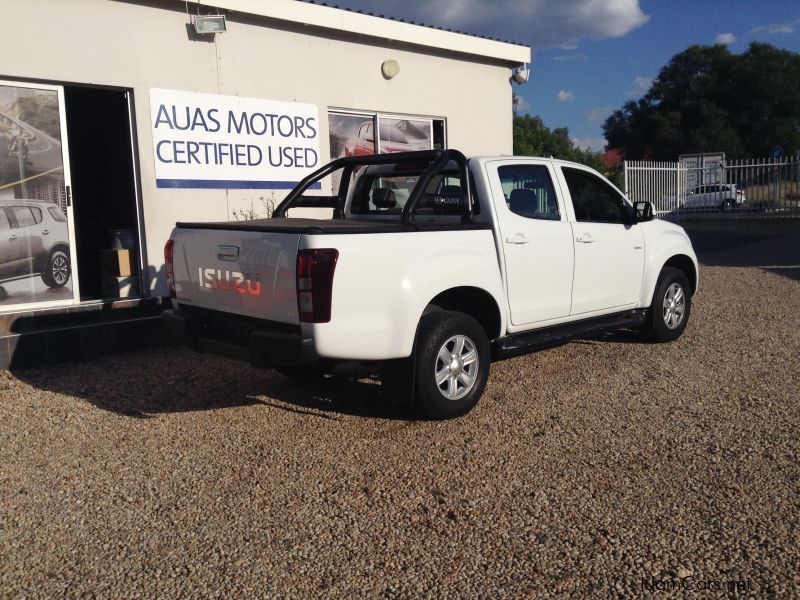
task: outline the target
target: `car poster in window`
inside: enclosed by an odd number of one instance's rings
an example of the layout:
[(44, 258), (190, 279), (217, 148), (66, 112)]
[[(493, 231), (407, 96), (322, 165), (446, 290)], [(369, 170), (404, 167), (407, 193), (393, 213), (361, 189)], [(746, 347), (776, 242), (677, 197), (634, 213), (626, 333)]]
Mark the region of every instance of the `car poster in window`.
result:
[[(420, 150), (430, 150), (433, 146), (432, 120), (428, 119), (417, 119), (397, 117), (385, 117), (374, 114), (360, 114), (329, 112), (328, 116), (329, 126), (330, 156), (331, 160), (344, 157), (371, 155), (377, 153), (390, 153)], [(333, 188), (338, 189), (338, 174), (334, 174)], [(377, 141), (375, 135), (376, 125), (378, 132)]]
[(73, 296), (73, 283), (69, 245), (69, 231), (67, 223), (58, 92), (51, 89), (38, 89), (0, 84), (0, 311), (9, 306), (31, 303), (72, 300)]
[(380, 117), (379, 122), (380, 153), (391, 153), (424, 150), (432, 150), (432, 124), (430, 120), (418, 120), (398, 118), (386, 118)]

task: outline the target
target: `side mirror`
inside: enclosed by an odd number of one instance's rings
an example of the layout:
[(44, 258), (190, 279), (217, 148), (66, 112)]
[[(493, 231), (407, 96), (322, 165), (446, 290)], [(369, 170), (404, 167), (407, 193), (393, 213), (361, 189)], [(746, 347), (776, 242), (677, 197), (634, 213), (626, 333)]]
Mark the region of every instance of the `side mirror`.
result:
[(634, 203), (634, 218), (635, 222), (644, 222), (653, 220), (654, 216), (654, 212), (652, 203), (645, 201), (639, 201)]

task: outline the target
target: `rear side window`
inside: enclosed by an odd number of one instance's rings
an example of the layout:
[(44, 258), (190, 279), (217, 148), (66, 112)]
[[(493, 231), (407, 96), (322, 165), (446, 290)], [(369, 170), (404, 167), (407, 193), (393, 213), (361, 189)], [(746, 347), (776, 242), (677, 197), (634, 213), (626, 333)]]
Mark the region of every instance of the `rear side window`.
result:
[(37, 224), (41, 223), (42, 219), (42, 212), (40, 208), (36, 207), (30, 207), (34, 220), (35, 223)]
[(0, 230), (5, 230), (10, 229), (10, 223), (4, 209), (0, 208)]
[(560, 216), (557, 202), (551, 178), (546, 166), (542, 165), (508, 165), (497, 168), (506, 202), (509, 209), (516, 214), (528, 218), (550, 220), (559, 220)]
[(67, 222), (67, 219), (63, 212), (57, 207), (53, 206), (54, 207), (48, 207), (48, 211), (54, 220), (61, 222)]

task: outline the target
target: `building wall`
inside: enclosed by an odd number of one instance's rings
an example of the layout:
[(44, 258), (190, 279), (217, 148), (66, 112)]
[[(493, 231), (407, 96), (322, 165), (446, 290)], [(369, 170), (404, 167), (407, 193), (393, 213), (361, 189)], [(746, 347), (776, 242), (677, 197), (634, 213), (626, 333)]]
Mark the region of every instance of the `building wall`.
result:
[[(446, 118), (448, 145), (470, 154), (512, 154), (511, 86), (509, 64), (437, 51), (415, 50), (409, 45), (365, 38), (236, 13), (228, 16), (228, 31), (210, 42), (194, 40), (187, 26), (190, 20), (181, 3), (166, 2), (132, 3), (114, 0), (29, 0), (4, 4), (4, 21), (16, 26), (4, 28), (0, 67), (0, 79), (41, 80), (45, 82), (91, 84), (131, 88), (134, 93), (146, 257), (154, 274), (161, 268), (163, 244), (177, 220), (229, 220), (232, 210), (244, 207), (273, 192), (261, 190), (216, 190), (162, 189), (156, 188), (150, 120), (149, 89), (160, 88), (313, 103), (319, 107), (322, 161), (329, 156), (326, 112), (330, 108), (364, 110)], [(399, 61), (400, 75), (388, 81), (381, 76), (381, 62), (390, 59)], [(150, 286), (154, 294), (164, 294), (163, 281), (155, 277)], [(283, 198), (285, 191), (275, 191), (275, 199)]]

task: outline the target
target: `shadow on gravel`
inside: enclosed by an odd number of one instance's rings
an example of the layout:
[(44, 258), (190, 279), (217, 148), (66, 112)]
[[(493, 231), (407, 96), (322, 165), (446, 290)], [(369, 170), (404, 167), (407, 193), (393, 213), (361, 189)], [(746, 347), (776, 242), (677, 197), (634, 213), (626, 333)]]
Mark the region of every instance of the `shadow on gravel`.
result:
[[(165, 349), (157, 351), (125, 354), (113, 359), (62, 365), (40, 369), (14, 370), (15, 378), (39, 389), (84, 400), (99, 408), (122, 416), (145, 419), (161, 414), (222, 410), (259, 405), (288, 412), (335, 420), (345, 415), (384, 420), (412, 420), (417, 418), (410, 408), (388, 401), (381, 393), (381, 388), (374, 376), (359, 368), (337, 369), (323, 380), (295, 381), (274, 371), (255, 369), (245, 364), (205, 355), (198, 355), (183, 349)], [(155, 360), (161, 364), (153, 368)]]
[(344, 415), (383, 420), (416, 420), (420, 418), (410, 408), (390, 401), (383, 396), (380, 385), (376, 382), (368, 382), (333, 376), (322, 381), (304, 382), (285, 380), (282, 386), (274, 393), (269, 393), (270, 397), (279, 401), (262, 400), (263, 403), (277, 409), (329, 419), (337, 420)]
[(754, 267), (795, 280), (800, 280), (800, 218), (736, 218), (714, 219), (708, 218), (684, 221), (679, 223), (685, 228), (690, 237), (699, 261), (707, 266), (742, 267)]
[(654, 343), (646, 335), (639, 331), (624, 329), (626, 330), (618, 330), (604, 333), (591, 337), (579, 338), (569, 343), (574, 343), (588, 345), (594, 345), (606, 343), (618, 343), (627, 344), (646, 345)]

